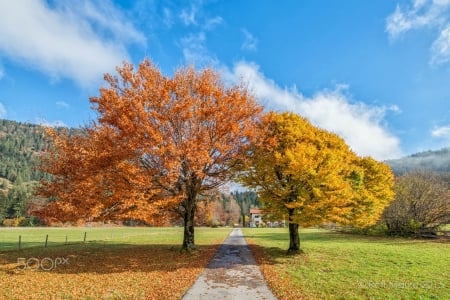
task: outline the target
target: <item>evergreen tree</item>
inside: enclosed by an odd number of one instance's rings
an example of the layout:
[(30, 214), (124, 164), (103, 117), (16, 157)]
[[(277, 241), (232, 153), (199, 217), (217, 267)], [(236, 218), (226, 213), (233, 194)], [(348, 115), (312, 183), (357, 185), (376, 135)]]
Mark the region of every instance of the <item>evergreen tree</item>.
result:
[(246, 226), (245, 217), (249, 214), (250, 208), (259, 207), (260, 207), (260, 205), (257, 194), (251, 191), (247, 191), (243, 192), (236, 191), (232, 193), (232, 195), (236, 200), (240, 208), (242, 225), (244, 227)]
[[(38, 181), (45, 178), (49, 178), (49, 175), (39, 171), (38, 166), (40, 162), (40, 155), (50, 147), (51, 143), (49, 139), (45, 138), (43, 126), (0, 119), (0, 222), (0, 226), (4, 218), (12, 218), (20, 216), (26, 216), (26, 209), (33, 196), (34, 187)], [(68, 130), (72, 132), (75, 130)]]

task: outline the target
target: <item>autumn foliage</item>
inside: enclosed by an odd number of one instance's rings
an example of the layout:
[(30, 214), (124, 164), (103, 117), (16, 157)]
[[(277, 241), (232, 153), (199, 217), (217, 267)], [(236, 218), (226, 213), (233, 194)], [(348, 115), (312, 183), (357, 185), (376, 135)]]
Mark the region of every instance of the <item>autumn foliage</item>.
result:
[(240, 208), (237, 202), (233, 196), (222, 193), (211, 193), (211, 194), (201, 197), (197, 205), (197, 211), (195, 221), (195, 225), (215, 227), (222, 226), (232, 226), (239, 223)]
[[(0, 299), (106, 299), (156, 299), (179, 300), (193, 284), (212, 258), (228, 232), (224, 231), (216, 232), (205, 232), (199, 240), (198, 250), (194, 253), (180, 253), (174, 243), (172, 237), (164, 239), (164, 235), (179, 235), (179, 230), (162, 231), (152, 230), (145, 233), (148, 238), (143, 238), (138, 232), (134, 232), (131, 236), (132, 241), (127, 238), (116, 240), (99, 240), (84, 244), (73, 244), (48, 247), (35, 247), (24, 249), (20, 251), (0, 251)], [(18, 261), (18, 257), (37, 259), (41, 261), (45, 259), (49, 261), (64, 257), (68, 263), (51, 266), (47, 264), (45, 268), (35, 264), (25, 269)], [(140, 235), (140, 242), (136, 243), (135, 234)]]
[(41, 194), (54, 200), (39, 214), (47, 219), (77, 220), (82, 219), (98, 220), (111, 219), (140, 219), (153, 224), (160, 224), (177, 213), (182, 216), (185, 225), (184, 248), (189, 249), (194, 247), (194, 218), (197, 206), (198, 196), (206, 191), (217, 188), (230, 178), (234, 162), (243, 159), (246, 150), (255, 133), (255, 126), (261, 109), (243, 84), (225, 87), (216, 73), (209, 69), (197, 72), (193, 67), (177, 70), (172, 78), (166, 77), (148, 60), (144, 60), (136, 70), (128, 63), (117, 69), (119, 76), (105, 75), (107, 86), (100, 89), (100, 96), (89, 99), (99, 118), (87, 126), (77, 135), (67, 135), (48, 129), (54, 141), (54, 150), (43, 160), (43, 170), (53, 175), (53, 180), (42, 182)]
[(389, 167), (370, 158), (361, 158), (354, 154), (341, 138), (334, 134), (313, 126), (305, 119), (293, 113), (277, 113), (271, 112), (265, 116), (260, 127), (259, 138), (254, 144), (248, 159), (242, 168), (241, 183), (256, 190), (267, 213), (280, 217), (285, 216), (289, 220), (290, 238), (289, 252), (294, 253), (300, 251), (300, 242), (298, 234), (298, 225), (307, 226), (329, 222), (364, 226), (372, 224), (378, 220), (383, 210), (393, 197), (393, 175)]

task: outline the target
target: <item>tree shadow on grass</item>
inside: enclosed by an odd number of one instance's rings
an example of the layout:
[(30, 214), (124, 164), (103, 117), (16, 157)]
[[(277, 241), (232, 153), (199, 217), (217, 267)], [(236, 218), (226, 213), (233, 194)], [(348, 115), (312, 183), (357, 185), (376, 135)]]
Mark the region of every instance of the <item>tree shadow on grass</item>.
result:
[[(280, 258), (290, 257), (286, 253), (286, 249), (275, 247), (265, 247), (257, 245), (228, 245), (224, 244), (198, 245), (196, 250), (192, 253), (180, 252), (181, 246), (170, 244), (144, 245), (120, 244), (110, 244), (99, 242), (90, 242), (77, 244), (55, 246), (46, 248), (40, 247), (28, 248), (21, 250), (0, 252), (0, 273), (5, 272), (11, 275), (22, 275), (26, 264), (29, 263), (28, 271), (48, 272), (60, 274), (112, 274), (126, 272), (171, 272), (188, 268), (227, 268), (234, 264), (247, 265), (259, 264), (253, 259), (264, 256), (264, 264), (278, 264)], [(38, 262), (43, 264), (41, 268), (37, 266)], [(223, 259), (225, 255), (228, 259)]]
[[(339, 239), (338, 235), (334, 232), (328, 231), (322, 232), (300, 232), (299, 234), (301, 242), (306, 241), (325, 241)], [(272, 233), (264, 233), (260, 233), (250, 234), (245, 235), (246, 238), (253, 239), (258, 239), (274, 241), (285, 241), (288, 246), (289, 244), (289, 232), (283, 233), (276, 232)]]
[[(181, 246), (170, 244), (148, 245), (110, 244), (90, 242), (85, 244), (79, 244), (42, 248), (29, 248), (18, 251), (6, 251), (0, 252), (0, 274), (3, 270), (9, 274), (21, 274), (20, 269), (25, 268), (26, 263), (31, 259), (29, 269), (52, 272), (64, 274), (73, 274), (88, 273), (105, 274), (125, 272), (152, 272), (156, 271), (171, 272), (179, 269), (205, 267), (221, 245), (217, 244), (197, 246), (197, 250), (191, 253), (181, 252)], [(38, 263), (45, 263), (43, 268), (36, 267)]]
[(287, 244), (285, 248), (275, 247), (265, 247), (260, 245), (252, 244), (251, 243), (250, 247), (254, 255), (258, 265), (264, 264), (265, 265), (286, 265), (286, 261), (291, 261), (291, 260), (307, 262), (308, 260), (308, 254), (301, 249), (298, 253), (292, 254), (287, 251), (289, 244)]

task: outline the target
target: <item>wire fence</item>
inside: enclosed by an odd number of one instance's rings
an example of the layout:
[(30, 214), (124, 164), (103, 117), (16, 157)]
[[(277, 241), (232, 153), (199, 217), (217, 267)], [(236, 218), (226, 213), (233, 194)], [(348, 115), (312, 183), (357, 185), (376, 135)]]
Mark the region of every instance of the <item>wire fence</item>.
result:
[(119, 227), (115, 228), (28, 228), (24, 229), (10, 228), (0, 228), (0, 251), (16, 250), (20, 250), (32, 247), (40, 247), (44, 248), (53, 246), (64, 245), (90, 243), (94, 242), (103, 243), (130, 243), (143, 242), (151, 240), (151, 236), (155, 235), (155, 231), (144, 228), (128, 228)]

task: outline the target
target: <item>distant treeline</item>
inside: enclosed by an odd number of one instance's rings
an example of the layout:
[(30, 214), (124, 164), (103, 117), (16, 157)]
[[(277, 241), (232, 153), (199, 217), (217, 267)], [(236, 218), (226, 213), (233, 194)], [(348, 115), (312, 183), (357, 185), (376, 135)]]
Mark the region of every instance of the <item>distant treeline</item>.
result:
[(32, 199), (34, 186), (42, 179), (49, 175), (43, 173), (38, 171), (39, 156), (51, 147), (51, 141), (45, 135), (43, 126), (0, 119), (0, 224), (4, 218), (11, 218), (24, 217), (28, 206)]
[(44, 131), (42, 126), (5, 120), (0, 120), (0, 177), (4, 178), (12, 183), (19, 182), (37, 181), (41, 179), (43, 175), (36, 168), (38, 160), (38, 154), (46, 150), (50, 146), (49, 141), (44, 138)]
[[(8, 120), (0, 119), (0, 226), (4, 219), (22, 219), (28, 216), (28, 208), (35, 202), (43, 201), (33, 197), (34, 188), (39, 181), (48, 175), (38, 171), (39, 157), (41, 155), (51, 147), (51, 141), (45, 136), (44, 127), (40, 125), (17, 122)], [(238, 203), (241, 210), (247, 215), (249, 208), (259, 205), (256, 194), (249, 192), (234, 192), (232, 195)], [(220, 209), (220, 214), (216, 212), (221, 218), (228, 215), (229, 205), (228, 201), (219, 201), (224, 208), (224, 214)], [(79, 129), (70, 129), (70, 133), (81, 130)], [(236, 216), (239, 220), (239, 211)], [(222, 221), (219, 217), (217, 221)]]
[(443, 173), (450, 173), (450, 147), (435, 151), (430, 151), (422, 152), (408, 156), (403, 158), (391, 160), (385, 162), (390, 165), (393, 171), (397, 175), (401, 175), (409, 171), (420, 169), (424, 169), (436, 172)]
[[(0, 119), (0, 225), (3, 219), (10, 218), (23, 217), (27, 216), (27, 209), (33, 200), (33, 190), (35, 186), (40, 180), (48, 175), (39, 172), (37, 167), (39, 163), (39, 156), (51, 147), (51, 142), (45, 135), (43, 126)], [(416, 169), (426, 169), (437, 172), (450, 174), (450, 147), (435, 151), (430, 151), (418, 153), (404, 158), (386, 161), (392, 168), (396, 175), (401, 175), (409, 171)], [(246, 192), (239, 193), (235, 192), (233, 195), (240, 207), (241, 213), (248, 214), (249, 207), (259, 206), (257, 198), (254, 193)], [(70, 129), (70, 131), (78, 131), (81, 129)], [(241, 223), (243, 219), (241, 214)]]

